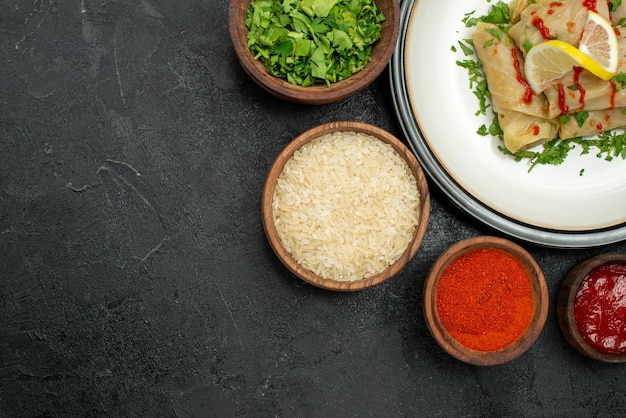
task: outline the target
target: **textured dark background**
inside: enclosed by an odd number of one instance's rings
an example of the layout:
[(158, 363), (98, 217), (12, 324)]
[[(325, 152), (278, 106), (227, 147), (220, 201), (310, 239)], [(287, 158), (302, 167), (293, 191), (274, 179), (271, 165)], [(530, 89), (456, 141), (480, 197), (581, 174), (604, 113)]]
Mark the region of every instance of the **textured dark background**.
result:
[(152, 416), (171, 417), (238, 416), (614, 416), (626, 408), (626, 377), (624, 366), (604, 364), (583, 358), (568, 346), (558, 327), (554, 306), (559, 285), (567, 271), (584, 258), (605, 252), (626, 251), (626, 244), (576, 251), (546, 249), (524, 244), (544, 270), (550, 290), (551, 306), (546, 327), (535, 345), (519, 359), (502, 366), (483, 368), (463, 364), (443, 352), (430, 337), (422, 317), (420, 298), (426, 272), (445, 247), (470, 236), (494, 233), (455, 209), (433, 186), (432, 221), (419, 254), (397, 278), (360, 293), (342, 294), (312, 288), (290, 274), (275, 257), (265, 239), (260, 216), (260, 197), (266, 174), (277, 153), (296, 135), (323, 122), (352, 119), (377, 125), (403, 138), (393, 110), (387, 70), (374, 84), (352, 98), (336, 104), (313, 107), (283, 103), (260, 90), (241, 69), (234, 55), (227, 29), (227, 0), (50, 0), (6, 1), (0, 2), (0, 396), (0, 416)]

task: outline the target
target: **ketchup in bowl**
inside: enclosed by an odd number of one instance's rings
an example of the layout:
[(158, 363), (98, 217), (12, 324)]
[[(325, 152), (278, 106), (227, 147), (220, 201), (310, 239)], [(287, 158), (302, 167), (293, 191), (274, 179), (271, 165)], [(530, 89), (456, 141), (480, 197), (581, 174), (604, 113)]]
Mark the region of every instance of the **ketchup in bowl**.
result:
[(626, 353), (626, 266), (619, 264), (606, 264), (595, 268), (587, 275), (580, 285), (575, 298), (574, 311), (575, 322), (580, 333), (586, 342), (600, 352), (611, 354), (621, 354)]

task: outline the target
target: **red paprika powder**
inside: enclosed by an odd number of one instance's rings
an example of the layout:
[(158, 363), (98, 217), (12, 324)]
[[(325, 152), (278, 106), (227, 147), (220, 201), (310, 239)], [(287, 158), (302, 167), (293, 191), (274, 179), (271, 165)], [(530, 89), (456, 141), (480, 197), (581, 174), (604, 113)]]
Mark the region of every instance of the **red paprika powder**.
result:
[(439, 280), (436, 296), (438, 314), (443, 325), (453, 338), (466, 347), (485, 352), (498, 350), (514, 342), (528, 328), (533, 312), (533, 302), (529, 277), (519, 260), (508, 253), (497, 249), (483, 249), (470, 252), (458, 258), (449, 265)]

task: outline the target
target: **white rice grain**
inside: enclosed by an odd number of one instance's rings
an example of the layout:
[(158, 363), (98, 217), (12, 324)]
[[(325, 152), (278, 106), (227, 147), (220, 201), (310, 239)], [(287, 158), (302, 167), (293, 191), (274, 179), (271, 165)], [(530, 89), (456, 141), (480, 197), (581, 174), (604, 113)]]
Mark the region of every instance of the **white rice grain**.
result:
[(351, 281), (370, 277), (379, 273), (399, 259), (412, 239), (419, 218), (419, 193), (416, 181), (408, 165), (391, 146), (367, 134), (351, 132), (337, 132), (322, 136), (301, 147), (286, 164), (278, 179), (273, 200), (273, 215), (278, 234), (284, 246), (299, 264), (317, 274), (328, 279)]

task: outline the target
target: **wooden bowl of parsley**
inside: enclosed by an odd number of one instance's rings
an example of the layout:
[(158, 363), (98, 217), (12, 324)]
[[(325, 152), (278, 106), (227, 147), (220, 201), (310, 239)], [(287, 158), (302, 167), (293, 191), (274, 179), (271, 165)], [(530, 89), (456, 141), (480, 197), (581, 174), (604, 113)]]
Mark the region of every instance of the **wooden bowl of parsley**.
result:
[(342, 100), (360, 91), (377, 78), (387, 65), (394, 51), (399, 32), (399, 6), (396, 0), (229, 0), (229, 30), (237, 58), (250, 77), (266, 91), (284, 100), (304, 104), (325, 104)]

